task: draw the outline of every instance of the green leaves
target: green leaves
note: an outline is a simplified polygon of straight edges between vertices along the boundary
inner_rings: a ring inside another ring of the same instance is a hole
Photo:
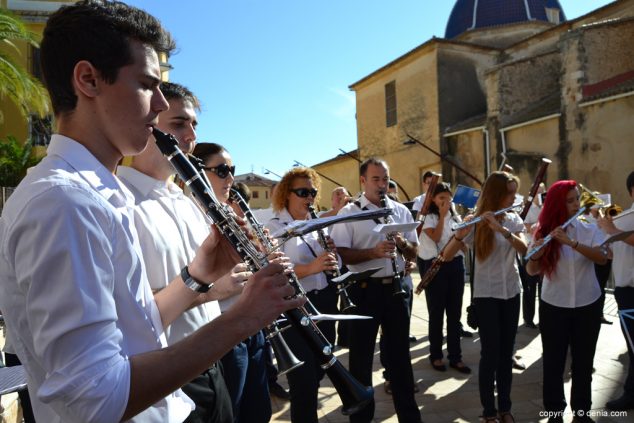
[[[38,163],[41,159],[36,157],[33,153],[33,149],[32,144],[28,141],[22,145],[14,136],[8,136],[6,140],[0,140],[0,186],[9,187],[15,187],[26,174],[28,168],[33,166]]]
[[[0,52],[0,96],[5,96],[18,106],[22,116],[26,118],[33,113],[43,117],[50,112],[50,103],[47,91],[42,84],[25,69],[17,63],[14,56],[21,54],[14,41],[23,41],[37,48],[38,44],[35,37],[18,18],[5,9],[0,9],[0,43],[9,47],[11,54],[4,52]]]

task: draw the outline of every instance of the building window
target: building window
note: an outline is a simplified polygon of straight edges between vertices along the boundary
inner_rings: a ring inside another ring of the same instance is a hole
[[[556,8],[552,8],[546,7],[545,9],[548,21],[551,23],[556,24],[560,24],[560,10]]]
[[[257,199],[259,198],[259,191],[254,190],[252,193],[252,198]]]
[[[397,121],[397,109],[396,92],[395,81],[392,81],[385,85],[385,96],[386,118],[386,126],[389,127],[396,125]]]
[[[265,199],[268,199],[269,197],[268,193],[269,194],[268,190],[265,190]]]
[[[40,49],[36,47],[31,46],[29,52],[30,52],[29,65],[29,69],[31,74],[41,82],[43,83],[43,78],[40,61]]]
[[[29,117],[29,133],[30,139],[33,145],[42,146],[48,146],[53,130],[52,129],[52,118],[51,114],[41,119],[38,115],[31,114]]]

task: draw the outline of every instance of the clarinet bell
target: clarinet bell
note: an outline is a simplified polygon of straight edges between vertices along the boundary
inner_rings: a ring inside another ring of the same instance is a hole
[[[407,294],[406,293],[403,288],[403,281],[401,277],[399,276],[395,276],[392,281],[393,293],[394,296],[404,296]]]
[[[342,402],[342,414],[347,416],[358,412],[367,406],[373,400],[374,392],[373,388],[364,386],[353,377],[343,366],[338,360],[336,363],[327,369],[326,372],[338,393]]]
[[[281,376],[299,367],[305,363],[299,360],[294,354],[284,339],[278,331],[269,336],[268,339],[271,345],[277,362],[278,370],[278,376]]]
[[[349,296],[345,288],[342,288],[339,292],[340,306],[341,312],[345,313],[356,307],[356,306],[352,301]]]

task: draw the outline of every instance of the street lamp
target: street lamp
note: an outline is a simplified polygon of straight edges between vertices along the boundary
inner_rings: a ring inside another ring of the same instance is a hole
[[[410,135],[406,133],[408,139],[402,142],[405,145],[410,145],[417,144],[423,147],[451,165],[472,179],[480,185],[484,184],[475,176],[463,168],[454,161],[448,158],[447,155],[442,154],[436,151]]]
[[[265,175],[272,174],[276,176],[281,179],[283,177],[278,174],[266,168],[263,168],[263,172]]]
[[[337,186],[343,186],[343,185],[336,181],[324,175],[318,171],[316,169],[312,168],[318,175],[331,182]],[[294,167],[300,166],[304,167],[309,168],[309,166],[307,166],[296,160],[294,160]]]

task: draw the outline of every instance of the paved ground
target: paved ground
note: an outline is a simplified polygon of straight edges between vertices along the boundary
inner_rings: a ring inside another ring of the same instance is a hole
[[[414,375],[421,389],[416,396],[425,423],[478,422],[481,411],[477,381],[477,371],[480,347],[477,333],[471,338],[463,338],[462,345],[464,360],[474,372],[466,377],[450,368],[444,373],[433,370],[429,363],[429,345],[427,339],[427,313],[424,295],[415,298],[412,320],[412,333],[419,341],[411,347]],[[596,422],[634,422],[634,411],[630,411],[629,416],[610,417],[604,407],[606,401],[620,395],[625,373],[627,355],[625,342],[618,325],[617,308],[612,296],[608,295],[605,306],[605,315],[614,325],[602,325],[595,358],[595,371],[593,381],[593,411]],[[517,422],[545,422],[547,418],[540,418],[542,383],[541,342],[538,330],[519,326],[517,337],[517,353],[528,368],[523,371],[514,371],[512,397],[514,414]],[[377,344],[373,377],[376,403],[375,422],[397,422],[391,397],[384,392]],[[345,422],[349,421],[340,413],[340,401],[330,382],[326,378],[322,383],[319,396],[321,407],[319,411],[320,422]],[[290,422],[289,403],[273,398],[274,422]],[[348,353],[345,349],[337,352],[339,359],[347,366]],[[569,399],[570,383],[567,377],[566,392]],[[465,293],[465,305],[469,299],[468,288]],[[565,416],[565,422],[570,422],[573,416]],[[286,380],[283,376],[280,381],[286,387]]]

